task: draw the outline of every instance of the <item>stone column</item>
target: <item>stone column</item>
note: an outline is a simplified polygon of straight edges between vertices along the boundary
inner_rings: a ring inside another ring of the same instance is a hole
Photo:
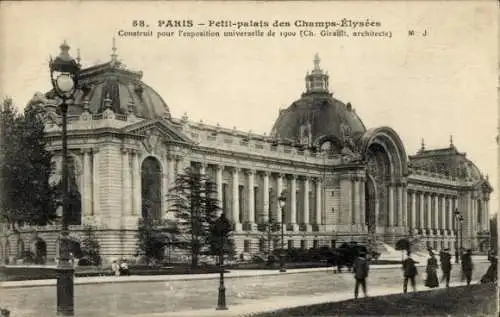
[[[419,225],[420,229],[422,229],[426,228],[425,217],[425,194],[424,192],[420,192],[419,196],[420,200],[420,216],[419,214],[420,220]]]
[[[366,220],[365,222],[366,217],[365,192],[365,181],[366,181],[365,177],[360,177],[359,181],[360,181],[360,192],[359,196],[360,202],[360,217],[361,231],[362,229],[363,231],[366,224]]]
[[[291,224],[295,224],[297,223],[296,216],[297,211],[296,208],[296,175],[291,174],[293,175],[290,175],[290,209],[289,207],[290,213],[290,222]]]
[[[410,227],[409,225],[408,206],[407,199],[408,201],[408,192],[407,185],[406,183],[402,183],[401,194],[402,192],[402,213],[401,211],[402,216],[401,221],[402,221],[402,225],[404,229],[405,234]]]
[[[177,155],[176,158],[176,176],[183,173],[184,168],[183,163],[184,165],[184,159],[181,155]]]
[[[389,227],[393,227],[394,225],[394,186],[391,184],[388,189],[389,191],[389,206],[388,225]]]
[[[281,194],[283,190],[283,176],[281,173],[277,175],[277,184],[276,201],[278,198]],[[276,207],[276,221],[277,223],[281,223],[286,221],[286,219],[282,219],[281,207],[280,207],[278,202],[275,203]]]
[[[427,198],[427,228],[429,229],[433,228],[432,225],[433,220],[432,211],[432,194],[430,193],[428,193]],[[433,232],[431,231],[430,231],[431,233]]]
[[[338,223],[347,226],[344,230],[349,231],[351,230],[353,222],[352,205],[352,178],[350,174],[345,174],[340,176],[340,209],[338,215]]]
[[[440,228],[439,227],[439,196],[440,195],[436,194],[434,196],[434,224],[433,228],[436,229]]]
[[[207,164],[203,162],[200,163],[199,171],[201,175],[205,175],[206,174],[206,170]]]
[[[263,200],[262,209],[263,207],[262,223],[268,223],[269,219],[269,172],[265,171],[263,173],[263,190],[262,194]]]
[[[97,148],[93,148],[92,151],[92,161],[93,159],[92,166],[92,196],[93,200],[92,213],[93,216],[99,216],[100,212],[100,192],[99,169],[99,149]]]
[[[122,190],[123,188],[122,196],[123,200],[122,201],[123,205],[122,212],[122,216],[130,216],[132,213],[132,187],[131,180],[130,165],[129,161],[130,157],[129,150],[124,148],[122,150]]]
[[[91,168],[91,149],[83,149],[83,184],[82,188],[83,206],[83,217],[87,217],[92,215],[92,188],[91,177],[92,173]]]
[[[397,204],[398,213],[397,226],[401,228],[403,225],[404,224],[403,219],[404,214],[403,211],[404,206],[403,205],[404,200],[403,195],[403,185],[400,183],[399,182],[397,189],[397,195],[398,199]]]
[[[223,210],[222,209],[224,205],[223,202],[223,187],[222,174],[224,167],[223,165],[216,165],[216,178],[217,194],[217,198],[219,206],[219,207],[221,210],[221,212],[226,212]]]
[[[489,218],[490,220],[489,213],[489,199],[487,198],[485,199],[484,200],[483,207],[484,213],[483,211],[484,217],[484,230],[489,231],[490,231],[490,225]]]
[[[354,184],[353,189],[353,195],[354,199],[353,204],[353,213],[354,221],[353,221],[356,227],[357,232],[358,231],[360,230],[361,218],[360,193],[360,177],[356,176],[353,179]]]
[[[303,197],[304,201],[303,206],[303,223],[305,224],[309,224],[309,178],[306,176],[303,181]]]
[[[419,226],[417,226],[416,211],[416,191],[412,191],[411,196],[411,223],[410,227],[415,229]]]
[[[248,216],[247,221],[251,224],[251,228],[253,228],[253,224],[255,223],[255,204],[254,197],[255,199],[254,186],[254,180],[255,170],[249,169],[251,170],[247,170],[248,182],[248,196],[247,205],[248,209],[247,218]]]
[[[239,213],[239,207],[240,209],[239,202],[239,168],[233,168],[232,173],[232,219],[234,223],[238,226],[240,224]]]
[[[175,171],[175,156],[171,155],[170,154],[167,158],[167,175],[169,182],[169,189],[175,187],[175,182],[176,178]]]
[[[142,203],[141,180],[141,171],[139,161],[139,155],[140,155],[139,151],[134,151],[132,155],[133,162],[132,165],[133,190],[133,204],[132,215],[142,216],[141,207]]]
[[[453,201],[450,196],[446,196],[446,200],[448,203],[448,208],[446,211],[447,221],[446,225],[446,229],[453,229]]]
[[[442,196],[440,196],[442,206],[441,207],[441,224],[440,228],[443,229],[447,228],[446,227],[446,200],[444,195]]]
[[[319,225],[320,224],[322,223],[322,206],[321,202],[322,202],[321,194],[322,190],[321,180],[322,179],[318,178],[316,180],[316,194],[315,219],[315,223]]]

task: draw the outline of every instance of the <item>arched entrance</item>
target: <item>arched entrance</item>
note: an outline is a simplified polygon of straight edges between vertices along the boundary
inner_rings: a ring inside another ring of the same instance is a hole
[[[155,220],[161,219],[161,213],[162,197],[161,193],[162,187],[162,172],[160,162],[155,158],[150,156],[143,161],[141,170],[142,172],[141,176],[142,198],[142,217]]]
[[[388,155],[384,147],[378,143],[374,143],[369,146],[366,154],[368,163],[368,177],[371,181],[373,188],[370,188],[370,182],[367,182],[368,189],[367,193],[372,193],[374,198],[374,209],[379,211],[375,222],[377,225],[387,227],[389,224],[388,210],[389,206],[389,197],[388,188],[391,177],[391,166]]]

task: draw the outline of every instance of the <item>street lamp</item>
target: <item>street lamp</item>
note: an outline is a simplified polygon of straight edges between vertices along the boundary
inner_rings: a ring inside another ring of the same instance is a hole
[[[231,225],[225,215],[225,213],[222,213],[219,218],[215,222],[215,227],[217,234],[219,238],[219,254],[220,258],[219,262],[220,270],[220,280],[218,292],[218,301],[216,310],[227,310],[226,301],[224,279],[224,250],[225,240],[228,234],[231,229]]]
[[[59,246],[59,259],[57,267],[57,316],[74,316],[74,271],[73,266],[70,262],[70,246],[68,223],[69,213],[68,206],[68,175],[67,142],[67,119],[68,101],[72,100],[77,87],[78,77],[80,66],[68,53],[70,48],[66,41],[60,46],[61,51],[55,60],[50,60],[49,66],[52,85],[55,93],[62,101],[60,106],[62,117],[62,185],[63,205]]]
[[[454,216],[455,214],[456,231],[455,252],[455,263],[459,263],[460,261],[460,256],[459,251],[462,247],[462,227],[463,217],[458,210],[459,209],[455,209]],[[459,234],[460,236],[460,247],[459,244]]]
[[[280,263],[280,272],[286,272],[286,270],[284,260],[284,220],[285,214],[286,196],[286,192],[284,191],[283,190],[278,199],[279,204],[281,211],[281,242]]]

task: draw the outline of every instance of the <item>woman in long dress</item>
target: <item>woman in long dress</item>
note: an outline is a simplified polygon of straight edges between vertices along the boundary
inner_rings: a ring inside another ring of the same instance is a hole
[[[438,275],[437,277],[438,262],[432,250],[429,250],[429,255],[430,257],[427,262],[426,272],[427,274],[425,285],[426,286],[430,288],[434,288],[439,286]]]

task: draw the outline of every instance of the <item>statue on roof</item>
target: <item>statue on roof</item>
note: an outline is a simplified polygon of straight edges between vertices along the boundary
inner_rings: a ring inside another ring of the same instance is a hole
[[[44,94],[40,92],[36,92],[27,105],[27,108],[30,108],[34,110],[43,123],[47,124],[51,124],[59,126],[63,123],[55,111],[58,104],[58,99],[51,99],[47,98]]]

